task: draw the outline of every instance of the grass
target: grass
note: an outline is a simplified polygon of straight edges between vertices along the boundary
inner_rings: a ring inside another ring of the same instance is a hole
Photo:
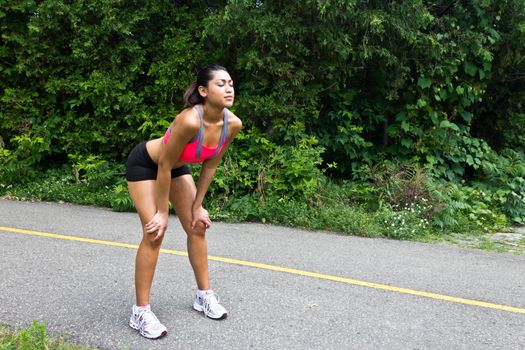
[[[487,209],[488,204],[481,203],[485,209],[476,211],[473,204],[454,201],[456,207],[453,211],[445,202],[434,199],[419,178],[400,182],[394,191],[390,185],[383,188],[367,183],[346,182],[338,183],[327,181],[316,194],[316,198],[300,200],[256,193],[244,195],[228,195],[211,192],[207,194],[205,205],[213,220],[227,222],[259,222],[306,229],[329,231],[341,234],[366,237],[377,237],[424,242],[447,242],[480,249],[521,254],[525,251],[523,242],[508,244],[503,237],[491,237],[496,232],[501,232],[509,223],[501,213]],[[14,185],[0,184],[0,198],[19,200],[50,201],[109,207],[116,211],[134,211],[125,182],[121,177],[112,177],[103,172],[86,177],[75,176],[68,167],[43,171],[40,177],[22,184]],[[471,198],[469,191],[456,186],[452,189],[455,196]],[[443,215],[439,216],[440,209],[447,208]]]
[[[97,348],[81,345],[69,343],[62,338],[52,337],[48,336],[45,324],[33,320],[32,326],[17,332],[4,325],[0,325],[0,350],[96,350]]]

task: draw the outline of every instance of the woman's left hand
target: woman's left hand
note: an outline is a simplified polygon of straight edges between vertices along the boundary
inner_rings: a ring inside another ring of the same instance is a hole
[[[201,206],[192,209],[192,219],[191,228],[194,230],[197,223],[200,222],[203,224],[206,229],[210,228],[212,223],[209,217],[208,211]]]

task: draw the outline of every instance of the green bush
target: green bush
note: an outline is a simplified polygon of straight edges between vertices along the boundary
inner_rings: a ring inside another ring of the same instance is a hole
[[[42,136],[35,135],[31,132],[22,135],[13,137],[12,141],[18,146],[12,151],[4,148],[0,148],[0,164],[1,168],[0,175],[0,181],[4,184],[8,184],[23,183],[31,181],[38,173],[40,163],[45,156],[49,154],[50,146],[49,142]]]
[[[180,96],[201,66],[216,61],[228,67],[236,85],[237,96],[233,111],[242,118],[245,128],[226,155],[208,195],[217,208],[232,208],[238,217],[309,226],[308,217],[328,228],[330,214],[336,218],[332,227],[353,227],[345,217],[382,212],[391,222],[418,222],[416,216],[428,219],[433,230],[451,231],[491,230],[506,223],[525,223],[525,131],[524,126],[525,85],[522,73],[525,69],[525,1],[472,0],[467,2],[419,1],[374,2],[352,1],[257,1],[239,0],[198,2],[182,1],[133,2],[30,0],[0,3],[0,191],[5,194],[112,206],[116,210],[132,209],[122,175],[126,155],[137,142],[161,135],[182,105]],[[424,213],[405,213],[405,205],[428,206]],[[397,232],[398,238],[409,237],[410,231]],[[351,230],[365,235],[360,227]],[[348,213],[345,208],[361,208]]]
[[[381,208],[377,213],[378,220],[383,224],[380,231],[382,236],[389,238],[405,240],[423,238],[429,235],[432,231],[431,224],[427,217],[428,213],[431,209],[430,205],[426,205],[413,202],[412,203],[401,208],[392,208],[388,206]]]
[[[322,161],[321,156],[325,149],[319,146],[315,137],[311,137],[304,133],[304,125],[296,123],[290,129],[283,132],[284,145],[280,145],[271,141],[272,135],[264,135],[256,127],[240,132],[216,173],[214,181],[210,187],[211,195],[215,197],[221,197],[225,199],[231,196],[241,196],[248,193],[258,193],[263,201],[265,197],[287,197],[307,200],[315,196],[319,188],[324,175],[320,168]],[[200,166],[194,166],[194,174],[198,174]]]

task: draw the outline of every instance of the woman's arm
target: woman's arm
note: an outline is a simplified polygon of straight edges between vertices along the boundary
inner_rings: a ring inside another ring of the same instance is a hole
[[[163,236],[167,228],[168,221],[169,201],[169,193],[171,182],[171,171],[174,165],[178,162],[183,150],[185,146],[198,131],[200,127],[200,121],[194,110],[188,109],[179,114],[172,125],[171,136],[166,144],[162,143],[159,154],[155,196],[156,200],[156,213],[150,222],[147,223],[145,227],[147,233],[157,233],[155,239],[156,240]]]
[[[210,227],[211,223],[206,211],[202,207],[204,197],[215,174],[217,167],[223,156],[238,133],[242,129],[242,124],[241,120],[230,112],[230,117],[229,123],[231,126],[230,131],[230,135],[228,136],[228,140],[218,156],[204,161],[201,170],[198,181],[196,196],[192,208],[193,219],[191,224],[192,230],[198,221],[202,222],[207,228]]]

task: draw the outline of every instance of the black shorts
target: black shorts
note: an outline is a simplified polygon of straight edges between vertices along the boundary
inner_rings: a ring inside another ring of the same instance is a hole
[[[143,141],[133,148],[128,157],[126,163],[126,177],[127,181],[133,181],[156,180],[158,166],[153,161],[147,151],[146,145],[146,141]],[[184,166],[177,168],[171,170],[171,178],[173,178],[191,173],[188,166],[184,164]]]

